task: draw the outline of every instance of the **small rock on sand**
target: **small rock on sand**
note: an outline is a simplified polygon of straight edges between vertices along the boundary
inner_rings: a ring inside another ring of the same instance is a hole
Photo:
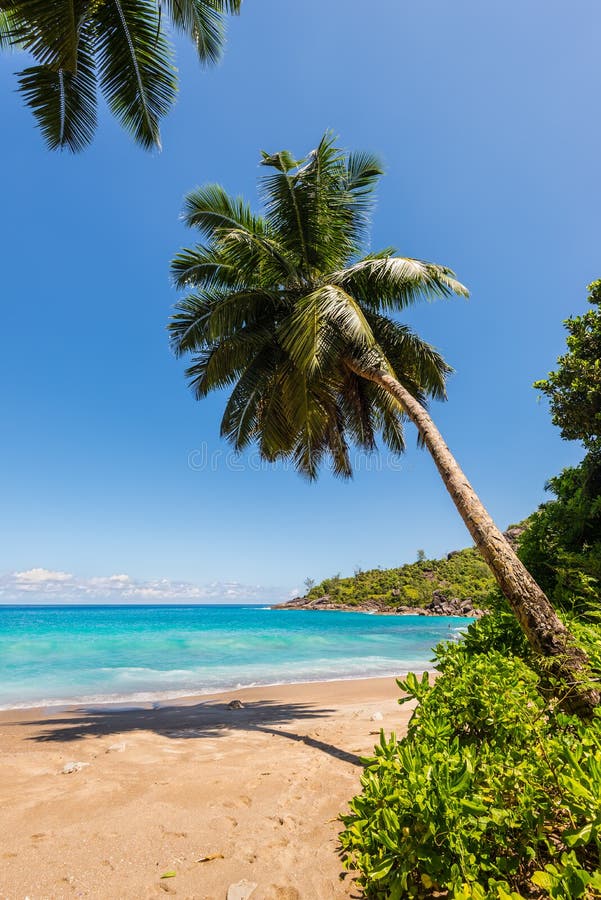
[[[247,900],[257,887],[257,884],[243,879],[237,883],[230,885],[227,892],[227,900]]]
[[[228,708],[231,709],[240,709],[244,708],[244,704],[238,699],[234,699],[228,703]]]
[[[63,774],[71,774],[77,772],[90,765],[89,763],[74,761],[65,764],[61,772]]]
[[[105,752],[109,753],[118,752],[123,752],[126,747],[126,742],[120,742],[110,745]]]
[[[378,711],[378,712],[373,713],[371,717],[371,721],[382,721],[383,717],[382,713]]]

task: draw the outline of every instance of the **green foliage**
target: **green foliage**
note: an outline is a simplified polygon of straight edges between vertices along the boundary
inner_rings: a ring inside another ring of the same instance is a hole
[[[16,46],[29,52],[35,63],[18,73],[19,89],[35,117],[49,148],[67,148],[74,152],[81,150],[91,142],[96,126],[97,89],[99,85],[112,112],[143,148],[160,147],[159,123],[176,99],[177,83],[172,48],[164,26],[168,15],[175,28],[193,39],[201,63],[215,63],[219,58],[223,47],[225,13],[239,11],[240,0],[124,0],[0,0],[0,47]]]
[[[560,684],[554,684],[545,660],[534,655],[500,591],[492,590],[487,600],[490,613],[470,626],[462,642],[441,644],[436,650],[440,675],[432,685],[426,673],[420,680],[413,674],[398,684],[417,705],[404,740],[382,737],[373,758],[367,761],[361,793],[352,800],[340,841],[350,867],[357,869],[368,897],[391,900],[445,896],[457,900],[522,900],[545,897],[554,900],[590,900],[601,897],[601,709],[586,723],[563,713],[559,706]],[[589,451],[581,465],[564,471],[548,483],[555,497],[530,518],[520,538],[519,555],[539,583],[561,609],[574,639],[589,658],[591,676],[598,684],[601,674],[601,633],[599,599],[601,572],[601,315],[596,311],[568,321],[568,353],[559,360],[559,369],[537,385],[550,398],[554,419],[565,437],[582,439]],[[601,303],[601,281],[590,286],[590,303]]]
[[[543,505],[529,520],[527,530],[521,535],[519,556],[537,581],[556,605],[565,610],[571,610],[588,615],[600,611],[601,579],[601,448],[590,451],[579,466],[563,470],[561,474],[551,479],[547,486],[555,495],[555,499]]]
[[[597,308],[580,316],[568,319],[564,323],[569,335],[567,339],[568,352],[557,360],[558,368],[549,374],[548,379],[536,381],[535,386],[549,398],[553,422],[560,427],[563,438],[573,440],[582,440],[588,448],[594,446],[601,436],[601,279],[588,285],[588,302]]]
[[[332,601],[347,605],[352,605],[370,601],[393,607],[405,605],[409,606],[424,607],[431,601],[433,592],[439,590],[450,598],[471,599],[475,605],[487,606],[488,597],[495,583],[490,571],[477,550],[471,547],[451,554],[448,558],[431,560],[425,559],[399,567],[385,570],[377,569],[359,571],[351,578],[326,579],[310,589],[307,595],[308,599],[316,599],[328,593]]]
[[[473,655],[497,652],[507,656],[517,656],[531,664],[533,660],[531,648],[517,620],[500,591],[496,589],[487,596],[487,603],[491,613],[472,623],[467,629],[462,641],[462,646],[467,655]],[[436,648],[437,658],[442,669],[446,670],[447,665],[455,665],[455,662],[448,662],[449,658],[454,661],[457,657],[456,645],[452,643],[442,643]]]
[[[422,300],[467,293],[448,268],[428,262],[398,257],[391,248],[366,256],[366,235],[376,185],[383,171],[379,161],[367,153],[348,153],[335,146],[332,135],[324,134],[317,147],[301,160],[287,151],[262,155],[262,164],[269,170],[261,180],[262,215],[255,214],[241,198],[230,197],[220,185],[203,186],[187,196],[184,213],[186,224],[198,230],[203,243],[182,250],[171,264],[176,285],[193,289],[177,306],[169,326],[173,351],[193,355],[187,374],[197,399],[225,387],[229,392],[220,432],[240,452],[254,443],[265,460],[291,459],[298,472],[313,480],[322,463],[328,461],[337,476],[351,477],[351,444],[367,452],[375,451],[378,437],[395,455],[404,451],[403,409],[383,387],[356,374],[357,367],[379,365],[423,403],[429,397],[443,398],[449,367],[437,351],[402,324],[385,314]]]
[[[460,900],[507,900],[543,896],[567,900],[601,897],[599,854],[601,846],[601,718],[587,725],[547,703],[538,691],[538,676],[520,656],[488,647],[503,640],[504,620],[495,613],[470,628],[472,640],[439,648],[440,675],[432,685],[426,673],[421,680],[412,675],[398,685],[407,693],[401,702],[419,701],[403,741],[382,736],[373,758],[367,761],[361,793],[352,800],[340,841],[350,867],[358,869],[367,897],[392,899],[445,896]]]

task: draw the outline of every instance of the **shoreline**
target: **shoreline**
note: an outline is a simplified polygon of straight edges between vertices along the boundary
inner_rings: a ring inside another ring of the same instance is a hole
[[[306,597],[299,597],[282,603],[274,604],[269,608],[273,611],[298,612],[330,612],[353,613],[389,617],[440,618],[449,618],[466,619],[473,621],[482,617],[485,611],[473,606],[471,600],[448,599],[441,597],[435,597],[426,607],[373,605],[373,601],[366,600],[356,604],[339,603],[330,599],[329,594],[309,601]]]
[[[223,900],[230,886],[245,881],[257,885],[251,900],[304,900],[308,897],[350,900],[358,894],[352,873],[345,873],[338,854],[339,816],[360,786],[364,757],[371,755],[381,729],[403,735],[414,704],[398,705],[400,692],[393,676],[252,687],[180,699],[171,703],[122,707],[11,710],[0,713],[0,797],[0,830],[3,835],[3,864],[0,868],[0,897],[51,897],[55,900],[69,900],[73,897],[161,900],[167,892],[203,900]],[[241,706],[230,707],[231,699],[241,700]]]
[[[448,613],[436,612],[419,608],[422,611],[416,612],[416,608],[402,607],[404,608],[379,609],[340,605],[340,606],[287,605],[295,602],[289,601],[285,604],[277,604],[268,608],[274,611],[301,612],[339,612],[381,616],[396,616],[420,618],[446,618],[475,620],[478,616],[456,613]]]
[[[190,704],[217,701],[228,695],[234,695],[234,699],[240,694],[267,689],[293,687],[318,687],[322,685],[329,685],[370,682],[402,678],[413,672],[420,675],[427,672],[435,677],[438,671],[433,667],[421,667],[417,666],[387,673],[371,675],[343,676],[329,679],[319,678],[312,680],[267,682],[263,683],[238,684],[234,687],[215,690],[199,691],[180,691],[139,692],[128,695],[113,696],[103,699],[102,695],[67,699],[52,699],[42,702],[24,702],[11,705],[0,705],[0,722],[11,713],[23,713],[38,712],[49,717],[65,712],[74,713],[90,708],[101,707],[107,710],[119,710],[168,708],[178,703]]]

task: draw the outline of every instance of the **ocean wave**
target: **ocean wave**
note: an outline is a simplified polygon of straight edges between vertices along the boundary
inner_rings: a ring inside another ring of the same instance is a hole
[[[329,683],[364,680],[387,677],[404,678],[411,672],[418,674],[426,671],[435,672],[434,668],[420,663],[417,667],[405,666],[375,673],[341,674],[330,677],[309,677],[261,681],[239,682],[227,685],[177,690],[128,692],[124,693],[83,695],[75,697],[51,698],[36,699],[17,703],[0,704],[0,711],[61,708],[65,709],[86,708],[93,706],[118,706],[148,703],[159,703],[173,700],[227,694],[234,691],[256,688],[265,688],[291,685]]]

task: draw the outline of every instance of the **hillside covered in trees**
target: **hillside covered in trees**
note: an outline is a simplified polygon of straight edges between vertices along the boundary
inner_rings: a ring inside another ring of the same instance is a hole
[[[455,613],[462,611],[469,615],[472,608],[480,608],[486,605],[486,598],[494,587],[494,579],[476,548],[468,548],[450,553],[444,559],[419,558],[416,562],[389,569],[356,570],[353,576],[344,578],[336,575],[314,585],[308,579],[306,595],[282,606],[286,608],[341,609],[374,609],[380,611],[402,611],[406,608],[426,609],[432,605],[431,611],[445,612],[444,606],[452,603]]]

